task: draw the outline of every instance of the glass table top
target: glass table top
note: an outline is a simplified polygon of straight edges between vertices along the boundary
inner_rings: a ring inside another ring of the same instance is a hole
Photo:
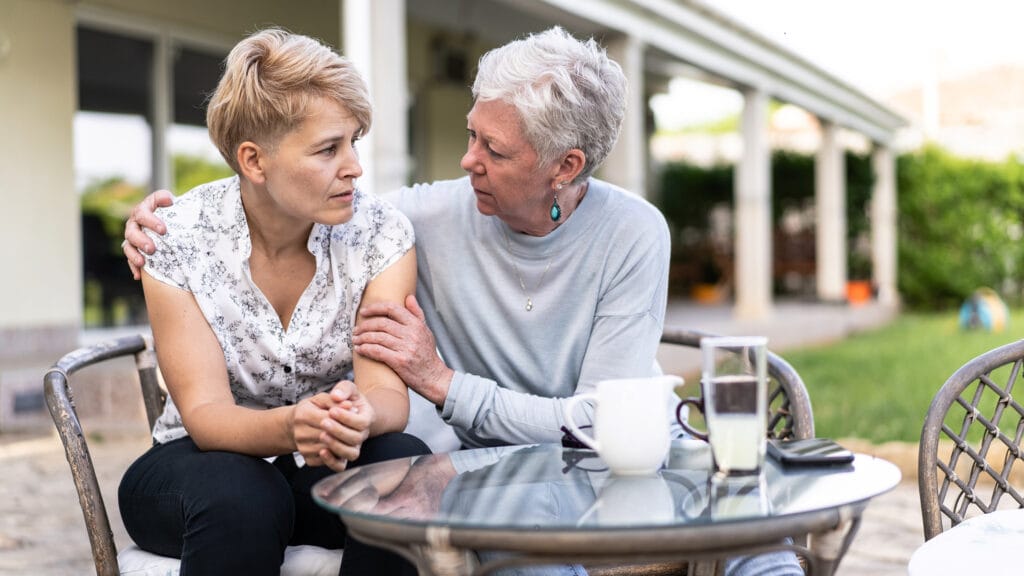
[[[345,471],[321,480],[312,490],[317,503],[342,515],[413,525],[444,525],[453,528],[519,530],[591,530],[671,527],[728,523],[811,512],[865,501],[898,485],[901,473],[892,463],[859,453],[851,465],[784,467],[767,457],[763,475],[722,481],[712,476],[708,444],[693,439],[674,442],[665,468],[651,476],[616,476],[609,473],[600,458],[590,451],[563,448],[557,443],[477,449],[389,461]]]

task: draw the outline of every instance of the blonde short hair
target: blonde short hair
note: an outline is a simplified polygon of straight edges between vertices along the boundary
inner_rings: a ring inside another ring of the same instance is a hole
[[[299,125],[305,117],[310,101],[316,98],[325,98],[340,104],[354,116],[359,124],[359,137],[369,131],[372,119],[372,110],[365,82],[352,63],[317,40],[273,27],[254,33],[237,44],[226,57],[224,74],[210,100],[207,111],[207,123],[211,140],[232,169],[239,172],[235,151],[247,140],[273,149],[282,136]]]

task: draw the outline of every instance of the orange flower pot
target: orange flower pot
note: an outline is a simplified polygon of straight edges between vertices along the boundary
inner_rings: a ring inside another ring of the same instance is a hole
[[[848,303],[852,305],[861,305],[871,300],[872,296],[872,287],[870,281],[864,280],[853,280],[846,283],[846,295]]]
[[[698,303],[703,304],[718,304],[724,300],[724,292],[722,288],[716,284],[702,283],[692,285],[691,292],[691,298]]]

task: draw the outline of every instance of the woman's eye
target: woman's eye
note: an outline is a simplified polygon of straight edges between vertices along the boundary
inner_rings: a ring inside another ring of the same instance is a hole
[[[505,158],[504,155],[499,153],[489,146],[487,142],[483,141],[483,146],[488,155],[494,158],[499,159]],[[477,133],[471,129],[467,129],[467,135],[470,143],[477,141]]]
[[[321,154],[329,155],[333,155],[336,151],[336,149],[337,149],[335,145],[331,145],[321,150]]]

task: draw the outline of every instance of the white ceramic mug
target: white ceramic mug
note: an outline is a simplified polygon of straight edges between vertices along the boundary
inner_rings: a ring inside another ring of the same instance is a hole
[[[642,476],[610,476],[600,488],[598,497],[592,506],[582,515],[578,525],[590,525],[611,527],[626,525],[658,525],[671,524],[675,518],[674,500],[669,485],[660,475],[646,475]]]
[[[678,376],[665,375],[656,377],[607,380],[596,383],[596,392],[577,395],[569,398],[564,407],[566,424],[574,436],[582,443],[597,452],[607,465],[613,474],[628,475],[652,474],[661,467],[667,457],[670,441],[669,414],[670,391],[683,382]],[[584,434],[574,421],[575,408],[582,400],[595,403],[594,437]]]

